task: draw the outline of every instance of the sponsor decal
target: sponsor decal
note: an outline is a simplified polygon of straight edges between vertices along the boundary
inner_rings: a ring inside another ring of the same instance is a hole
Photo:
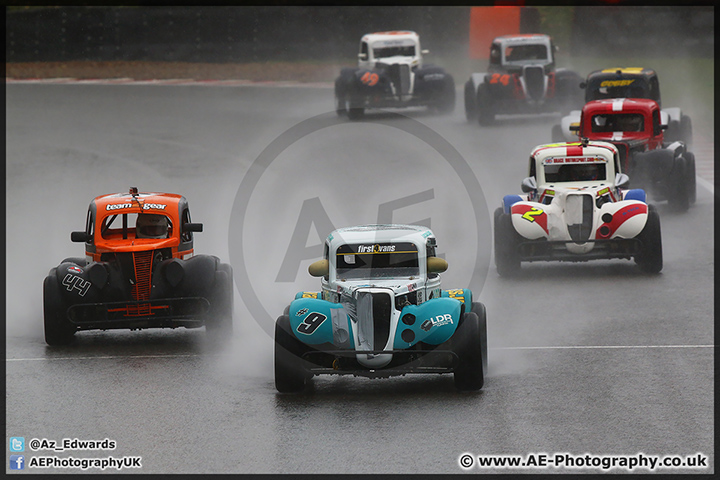
[[[301,316],[306,314],[307,312],[308,314],[308,309],[306,308],[301,308],[296,314],[296,316]]]
[[[607,163],[606,159],[602,157],[549,157],[543,160],[543,164],[547,165],[552,164],[564,164],[587,163]]]
[[[125,203],[123,204],[108,204],[106,207],[106,211],[118,210],[119,209],[131,208],[133,204],[129,203]]]
[[[424,81],[425,80],[441,80],[445,78],[445,74],[439,73],[434,73],[430,74],[427,74],[423,76]]]
[[[83,272],[82,268],[75,266],[70,266],[69,268],[68,266],[68,271],[71,272],[79,274],[82,274]]]
[[[600,87],[616,87],[627,86],[631,84],[636,80],[634,79],[628,79],[624,80],[606,80],[602,82],[601,81]]]
[[[316,292],[303,292],[301,298],[318,298],[318,293]]]
[[[438,315],[427,320],[423,324],[423,330],[425,323],[430,322],[430,327],[437,327],[449,324],[453,324],[453,318],[451,314],[441,314],[443,315]]]
[[[168,206],[165,204],[161,204],[145,203],[143,206],[143,210],[155,209],[156,210],[163,210]]]
[[[395,251],[396,247],[395,245],[386,245],[382,246],[378,244],[373,245],[358,245],[358,253],[391,253]]]
[[[453,290],[448,290],[447,292],[449,297],[460,301],[464,303],[465,302],[464,291],[463,289],[455,289]]]

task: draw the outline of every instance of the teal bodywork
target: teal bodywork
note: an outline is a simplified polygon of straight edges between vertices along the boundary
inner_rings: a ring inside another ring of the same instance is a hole
[[[420,342],[432,345],[438,345],[450,339],[455,332],[463,311],[469,311],[472,303],[472,293],[469,289],[441,290],[441,297],[428,300],[419,305],[408,305],[403,308],[398,318],[396,331],[390,333],[393,338],[393,348],[397,350],[407,349]],[[356,326],[341,303],[334,303],[321,299],[321,295],[316,292],[299,292],[291,304],[288,313],[292,330],[295,336],[304,343],[310,345],[331,344],[338,348],[351,350],[355,348],[353,331]]]

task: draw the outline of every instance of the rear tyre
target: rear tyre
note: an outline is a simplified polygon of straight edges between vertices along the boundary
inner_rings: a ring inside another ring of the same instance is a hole
[[[692,145],[693,138],[692,125],[691,118],[686,115],[681,115],[680,123],[679,128],[679,132],[680,140],[684,142],[688,148]]]
[[[689,203],[692,204],[696,203],[697,191],[696,182],[697,184],[696,173],[695,158],[694,154],[690,152],[687,152],[683,155],[686,159],[686,176],[688,195]]]
[[[495,119],[494,103],[490,93],[488,85],[482,83],[478,89],[476,99],[476,107],[478,123],[482,126],[488,126],[493,124]]]
[[[274,364],[275,385],[277,390],[282,393],[293,393],[302,391],[305,387],[306,379],[308,376],[303,366],[302,360],[299,358],[302,352],[302,344],[296,339],[292,333],[288,315],[282,315],[276,320],[275,331]]]
[[[650,273],[659,273],[663,267],[663,259],[660,221],[659,216],[654,205],[648,205],[648,215],[646,225],[637,237],[641,243],[640,252],[636,255],[634,259],[636,263],[643,272]]]
[[[43,285],[43,303],[44,325],[44,333],[46,344],[53,346],[57,346],[70,344],[73,340],[76,329],[66,318],[66,313],[67,307],[61,295],[56,275],[52,274],[45,278]]]
[[[453,337],[453,350],[458,357],[458,363],[454,371],[454,383],[456,388],[461,391],[475,391],[481,389],[484,384],[483,339],[486,335],[486,318],[480,319],[476,313],[472,311],[464,314],[463,319]]]
[[[471,311],[477,315],[480,321],[480,330],[482,343],[481,346],[483,372],[487,374],[488,358],[487,344],[486,309],[483,303],[473,301]]]
[[[456,96],[454,80],[450,75],[445,75],[444,81],[439,100],[436,105],[436,111],[440,114],[448,114],[453,112],[455,108]]]
[[[689,208],[690,202],[690,182],[687,162],[684,156],[676,157],[673,168],[667,182],[672,182],[669,189],[670,191],[669,202],[674,209],[683,212]]]
[[[464,99],[465,113],[468,123],[471,123],[477,120],[476,99],[476,95],[474,87],[472,80],[468,80],[465,84],[464,89]]]
[[[520,241],[520,237],[515,230],[512,224],[511,214],[504,213],[502,208],[498,208],[495,213],[494,233],[495,262],[497,271],[500,276],[512,277],[520,272],[521,266],[520,256],[518,250],[518,245]]]

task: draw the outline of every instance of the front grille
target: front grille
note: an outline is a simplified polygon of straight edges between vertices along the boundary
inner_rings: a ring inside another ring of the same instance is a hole
[[[579,244],[584,243],[589,239],[593,223],[593,215],[594,211],[593,204],[593,199],[592,195],[578,194],[566,196],[565,209],[565,217],[570,237],[574,242]]]
[[[523,75],[525,82],[526,92],[529,97],[534,100],[540,100],[544,97],[545,91],[545,79],[544,68],[541,66],[525,66],[523,70]]]
[[[379,292],[361,292],[356,293],[357,305],[358,335],[358,350],[383,350],[389,338],[390,332],[390,324],[393,308],[393,302],[391,294]]]
[[[394,64],[389,66],[389,75],[392,82],[395,87],[396,93],[398,95],[405,95],[409,94],[410,88],[410,69],[409,65]]]
[[[153,251],[146,251],[144,252],[137,252],[133,253],[135,277],[135,283],[132,288],[131,297],[133,301],[142,302],[132,305],[128,305],[127,312],[128,316],[143,316],[152,314],[152,310],[149,303],[142,303],[150,298],[151,281],[152,273],[152,265]]]

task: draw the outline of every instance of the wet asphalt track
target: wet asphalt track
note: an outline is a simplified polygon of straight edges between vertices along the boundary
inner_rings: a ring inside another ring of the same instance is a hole
[[[660,276],[641,275],[631,261],[524,265],[521,279],[498,278],[490,259],[490,214],[505,193],[518,193],[531,148],[547,141],[556,116],[505,119],[484,131],[464,121],[460,96],[455,114],[436,118],[421,111],[407,112],[413,121],[380,113],[361,123],[307,124],[261,169],[249,165],[286,130],[332,109],[332,90],[319,88],[57,85],[7,85],[6,436],[58,440],[65,438],[116,440],[113,451],[25,451],[26,461],[41,456],[86,458],[142,456],[142,473],[485,473],[509,471],[459,467],[459,455],[515,455],[569,453],[573,455],[708,455],[710,468],[692,472],[714,473],[713,414],[713,196],[699,184],[697,204],[686,213],[675,213],[660,203],[665,266]],[[451,268],[443,275],[446,289],[469,285],[487,306],[490,371],[480,393],[457,393],[451,376],[410,376],[381,380],[347,377],[316,377],[313,388],[303,395],[278,395],[273,384],[271,323],[297,291],[317,289],[301,249],[321,243],[318,225],[371,223],[387,217],[401,224],[429,219]],[[47,348],[42,335],[42,279],[64,257],[82,255],[82,246],[69,242],[70,231],[83,228],[87,206],[92,197],[132,187],[185,194],[195,222],[204,222],[204,232],[196,236],[196,253],[211,253],[247,272],[235,296],[235,336],[225,345],[209,345],[202,330],[82,332],[71,347]],[[467,191],[472,179],[462,177],[436,149],[445,141],[460,152],[479,182],[482,191]],[[256,180],[241,209],[233,201],[246,173]],[[288,245],[295,229],[305,234],[306,245]],[[242,239],[229,224],[243,212]],[[551,468],[516,471],[542,473],[559,471]],[[442,141],[426,133],[424,125],[439,135]],[[564,472],[596,473],[592,468]]]

